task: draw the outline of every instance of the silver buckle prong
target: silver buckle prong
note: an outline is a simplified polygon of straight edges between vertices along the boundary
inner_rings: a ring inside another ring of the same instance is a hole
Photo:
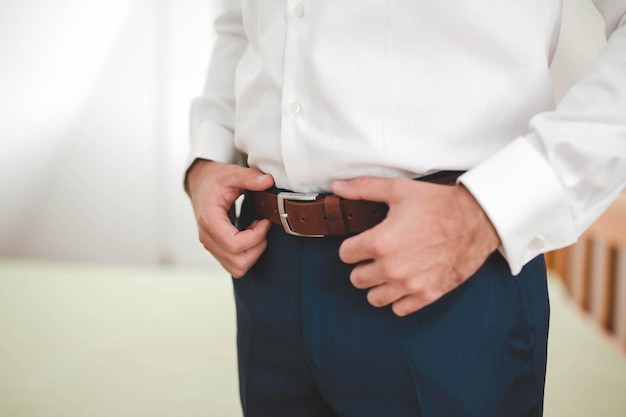
[[[280,219],[285,232],[291,235],[305,237],[324,237],[324,235],[311,235],[301,234],[294,231],[291,227],[288,220],[288,215],[285,210],[285,200],[296,201],[312,201],[316,200],[319,194],[317,193],[299,193],[285,192],[281,192],[277,194],[277,202]]]

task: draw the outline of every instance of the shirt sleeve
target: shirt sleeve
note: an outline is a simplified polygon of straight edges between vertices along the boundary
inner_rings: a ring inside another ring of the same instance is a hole
[[[237,163],[239,154],[234,146],[233,140],[235,119],[235,91],[234,82],[237,65],[247,45],[247,40],[244,32],[243,25],[240,0],[223,0],[223,11],[215,22],[217,37],[207,74],[205,86],[202,95],[194,99],[191,106],[190,123],[190,146],[186,165],[188,169],[197,158],[212,160],[225,163]]]
[[[518,274],[527,262],[541,253],[567,246],[575,242],[582,233],[610,204],[626,186],[626,0],[593,0],[605,20],[607,44],[595,59],[586,75],[568,92],[554,111],[538,114],[530,121],[530,134],[516,139],[509,145],[462,176],[460,180],[478,200],[497,230],[502,243],[500,250],[506,258],[513,274]]]

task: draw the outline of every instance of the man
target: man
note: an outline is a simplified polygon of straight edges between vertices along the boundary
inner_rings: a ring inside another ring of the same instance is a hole
[[[245,416],[540,416],[542,412],[549,310],[542,253],[571,244],[624,187],[626,172],[626,0],[594,0],[606,23],[608,44],[588,73],[554,109],[548,69],[559,33],[560,1],[416,1],[245,0],[224,2],[224,12],[216,23],[218,37],[204,93],[192,106],[192,141],[187,180],[202,243],[233,276],[237,306],[240,391]],[[227,215],[237,197],[246,192],[238,231]],[[246,154],[248,167],[236,166],[238,152]]]

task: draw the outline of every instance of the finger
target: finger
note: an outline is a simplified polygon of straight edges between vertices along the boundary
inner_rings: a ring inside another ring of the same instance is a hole
[[[269,220],[263,220],[256,222],[248,229],[241,231],[234,227],[225,211],[220,209],[213,209],[204,211],[198,222],[200,230],[200,239],[206,249],[213,253],[219,248],[223,250],[223,252],[231,254],[237,254],[254,247],[264,240],[270,226]]]
[[[340,246],[339,251],[340,258],[344,263],[352,264],[368,260],[378,260],[382,258],[391,257],[395,256],[398,251],[402,252],[403,246],[403,241],[397,231],[389,218],[384,220],[379,224],[355,236],[345,239]],[[412,250],[417,247],[411,246]]]
[[[422,294],[411,294],[400,299],[392,304],[392,311],[398,316],[403,317],[416,312],[421,309],[425,307],[435,301],[436,299],[431,300],[426,297]]]
[[[440,288],[441,280],[434,282],[428,280],[434,277],[432,270],[437,269],[436,263],[429,260],[419,261],[415,264],[409,264],[401,259],[391,257],[391,259],[387,258],[383,261],[372,262],[368,267],[362,271],[361,282],[382,282],[382,284],[369,287],[368,300],[373,306],[380,307],[393,303],[406,296],[428,292],[435,292],[441,290],[436,288],[430,288],[429,286],[434,285]]]
[[[257,221],[251,226],[257,233],[261,233],[261,239],[257,245],[249,247],[240,252],[232,252],[231,247],[225,247],[219,244],[208,236],[205,246],[222,265],[233,277],[238,278],[244,275],[247,271],[259,258],[267,246],[267,241],[265,238],[268,226],[266,221]]]
[[[372,241],[369,236],[372,229],[371,229],[344,240],[339,247],[339,259],[348,264],[356,264],[360,262],[364,262],[376,258],[375,250],[370,243]]]
[[[234,278],[240,278],[244,276],[252,266],[256,263],[267,247],[267,240],[263,240],[259,245],[233,257],[229,258],[227,262],[225,262],[226,268]]]
[[[408,295],[408,291],[402,283],[393,282],[389,282],[372,288],[368,291],[367,298],[369,303],[375,307],[383,307],[391,304]]]
[[[347,199],[356,200],[364,200],[389,203],[395,200],[395,189],[408,181],[413,181],[403,178],[394,178],[361,177],[351,180],[344,180],[334,181],[332,185],[333,192],[339,196]]]
[[[422,273],[419,278],[421,289],[414,291],[392,303],[392,309],[395,314],[399,316],[406,316],[415,312],[435,302],[449,291],[435,284],[437,282],[443,279],[443,274],[440,268],[432,268]]]
[[[250,232],[253,236],[257,236],[261,240],[265,238],[271,227],[272,223],[267,219],[262,219],[258,220],[254,220],[248,228],[239,234]]]
[[[226,246],[225,243],[238,233],[238,229],[233,224],[227,210],[219,206],[207,206],[209,207],[199,212],[198,213],[197,222],[201,237],[206,237],[217,242],[221,246]]]
[[[350,275],[350,280],[353,286],[360,289],[365,289],[380,285],[385,283],[386,281],[382,275],[373,273],[377,268],[374,264],[377,262],[363,262],[356,266],[352,271]]]
[[[256,246],[265,239],[266,235],[269,230],[271,223],[265,219],[259,221],[247,229],[240,231],[232,225],[228,219],[215,224],[215,227],[210,230],[211,237],[216,241],[218,245],[225,249],[226,252],[233,254],[239,254]]]

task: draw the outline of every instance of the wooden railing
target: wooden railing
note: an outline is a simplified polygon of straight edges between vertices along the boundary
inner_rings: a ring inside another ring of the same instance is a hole
[[[597,324],[615,338],[622,348],[626,350],[626,194],[623,194],[581,237],[577,243],[569,247],[546,254],[548,268],[563,280],[568,291],[584,311],[591,315]]]

